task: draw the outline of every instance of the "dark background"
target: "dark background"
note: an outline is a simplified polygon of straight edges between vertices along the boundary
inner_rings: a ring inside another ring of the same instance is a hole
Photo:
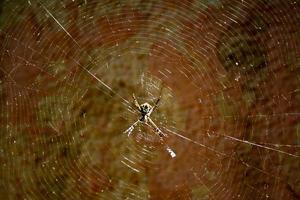
[[[140,0],[122,1],[70,0],[60,1],[1,1],[0,37],[0,199],[196,199],[300,199],[300,145],[300,110],[299,36],[300,2],[287,0],[240,0],[198,1],[188,0],[174,1]],[[132,104],[131,93],[135,93],[140,103],[148,102],[153,105],[158,95],[162,95],[159,107],[151,116],[153,120],[168,136],[162,145],[151,128],[141,125],[137,126],[130,137],[123,133],[139,116]],[[167,145],[178,155],[172,159],[166,150]]]

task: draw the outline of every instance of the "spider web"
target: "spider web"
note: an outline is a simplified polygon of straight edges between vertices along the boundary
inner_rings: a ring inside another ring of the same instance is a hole
[[[0,199],[194,199],[299,199],[300,193],[299,180],[300,154],[299,149],[300,89],[299,80],[299,1],[238,0],[160,1],[155,0],[105,1],[87,0],[53,1],[38,0],[18,1],[1,2],[0,34],[1,38],[0,99],[0,161]],[[133,92],[141,105],[146,102],[153,105],[161,94],[159,106],[151,115],[152,120],[168,136],[161,142],[151,127],[141,123],[134,128],[129,136],[123,132],[141,117],[133,104]],[[171,156],[170,150],[176,152],[176,157]]]

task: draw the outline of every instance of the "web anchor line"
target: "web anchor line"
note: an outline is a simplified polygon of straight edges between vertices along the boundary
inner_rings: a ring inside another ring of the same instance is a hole
[[[59,20],[55,18],[55,16],[40,2],[42,1],[37,0],[37,1],[41,6],[51,17],[59,26],[66,34],[79,48],[82,52],[86,53],[88,57],[91,60],[89,61],[95,65],[96,65],[93,58],[92,59],[91,55],[86,52],[83,51],[81,46],[75,39],[65,28],[59,21]],[[82,69],[86,72],[93,78],[102,85],[106,88],[111,92],[116,95],[125,102],[126,106],[127,104],[130,108],[130,106],[129,102],[118,93],[116,92],[99,78],[90,71],[88,69],[78,62],[76,62],[79,66]]]

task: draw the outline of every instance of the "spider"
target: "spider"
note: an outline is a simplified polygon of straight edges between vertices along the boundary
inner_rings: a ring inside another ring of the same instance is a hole
[[[162,132],[158,127],[152,120],[150,117],[151,113],[157,108],[161,97],[159,97],[156,101],[154,106],[152,106],[148,103],[147,102],[142,104],[142,105],[139,104],[134,94],[132,95],[134,102],[134,104],[138,111],[140,112],[141,116],[138,120],[129,127],[125,132],[126,134],[127,132],[129,137],[133,130],[138,124],[139,123],[144,123],[149,126],[153,128],[160,138],[161,142],[163,141],[163,137],[167,137],[167,135]],[[172,158],[176,156],[176,155],[167,145],[166,148],[168,152],[169,152]]]
[[[151,113],[157,108],[161,97],[158,98],[154,106],[152,106],[148,103],[147,102],[142,104],[142,105],[139,104],[134,94],[132,95],[134,102],[134,104],[138,111],[140,112],[141,116],[135,123],[134,122],[130,128],[125,131],[127,133],[128,131],[128,135],[129,137],[132,131],[138,124],[139,123],[144,123],[149,126],[153,128],[158,135],[159,135],[162,140],[163,137],[167,137],[167,135],[162,132],[152,120],[150,117]]]

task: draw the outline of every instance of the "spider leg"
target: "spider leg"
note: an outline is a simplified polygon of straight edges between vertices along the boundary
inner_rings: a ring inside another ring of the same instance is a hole
[[[128,134],[128,138],[129,137],[134,129],[140,121],[141,120],[138,120],[130,126],[126,131],[123,132],[126,133]]]
[[[140,106],[134,94],[132,94],[132,95],[134,102],[135,107],[140,111]]]
[[[176,153],[167,145],[165,143],[163,139],[163,137],[167,137],[167,135],[162,132],[151,119],[149,116],[147,119],[147,122],[145,122],[146,124],[147,125],[155,129],[156,133],[158,133],[158,134],[160,137],[160,143],[165,146],[166,150],[170,155],[172,158],[176,157]],[[150,124],[147,123],[150,122]]]
[[[151,119],[152,118],[148,117],[148,120],[150,124],[152,127],[153,129],[154,127],[155,132],[159,135],[162,140],[163,137],[167,137],[167,135],[160,130],[157,126]]]
[[[161,97],[160,95],[155,103],[155,106],[157,106],[161,98]]]
[[[152,109],[151,112],[152,113],[158,106],[158,104],[161,98],[161,96],[159,96],[155,103],[155,104]]]
[[[153,106],[152,111],[154,111],[158,106],[159,101],[160,101],[164,86],[163,87],[163,83],[160,87],[159,96],[155,103],[154,108]]]

